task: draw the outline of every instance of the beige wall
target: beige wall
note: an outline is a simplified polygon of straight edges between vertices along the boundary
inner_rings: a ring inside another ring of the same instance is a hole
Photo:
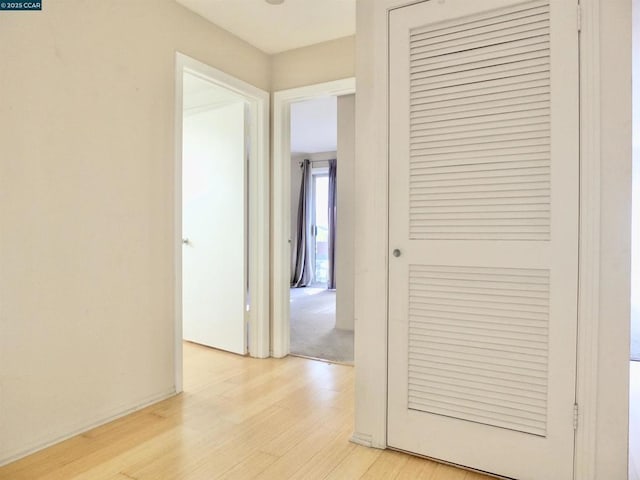
[[[107,2],[46,2],[43,12],[3,12],[0,16],[0,154],[0,463],[174,392],[173,362],[174,336],[174,224],[174,79],[175,51],[180,51],[266,90],[270,84],[270,57],[168,0],[116,0]]]
[[[596,467],[595,479],[627,478],[629,372],[630,272],[631,166],[631,104],[631,0],[600,0],[601,17],[601,100],[601,218],[600,291],[600,326],[598,349],[598,417]]]
[[[599,0],[601,71],[592,73],[601,80],[601,195],[600,296],[600,330],[598,336],[597,428],[594,434],[597,441],[597,450],[588,454],[594,459],[597,479],[626,478],[628,439],[629,307],[631,171],[631,0]],[[386,175],[386,63],[385,55],[378,52],[386,52],[386,9],[409,2],[405,0],[357,0],[357,23],[358,38],[356,55],[358,87],[356,111],[356,177],[356,290],[356,403],[354,440],[363,444],[384,447],[386,440],[386,360],[379,352],[386,351],[386,259],[388,255],[385,224],[387,180]]]
[[[354,210],[355,196],[354,192],[355,180],[355,95],[338,96],[338,150],[337,173],[337,206],[336,257],[336,328],[350,330],[354,330]]]
[[[351,36],[276,54],[272,58],[272,72],[271,83],[272,91],[276,91],[326,82],[355,76],[355,36]]]
[[[632,297],[631,302],[632,314],[640,319],[640,0],[633,0],[633,88],[633,143],[633,201],[632,214],[633,218],[632,225]],[[640,335],[638,331],[636,335]]]

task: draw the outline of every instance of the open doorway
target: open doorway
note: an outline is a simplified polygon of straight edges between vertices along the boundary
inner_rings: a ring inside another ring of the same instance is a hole
[[[348,280],[337,267],[345,255],[351,255],[351,248],[343,231],[351,228],[341,221],[341,205],[348,202],[350,192],[344,190],[345,182],[338,184],[338,179],[352,161],[349,151],[345,151],[343,136],[352,136],[353,132],[343,127],[339,135],[338,118],[345,106],[337,96],[322,96],[314,99],[291,103],[290,107],[291,195],[291,271],[290,310],[290,350],[291,354],[343,363],[353,363],[353,323],[346,325],[336,306],[345,298],[340,296],[343,287],[348,291]]]
[[[176,391],[183,391],[183,339],[208,346],[260,358],[269,357],[269,154],[268,143],[269,121],[269,94],[249,84],[183,54],[176,53],[175,154],[175,281],[175,323],[174,366]]]
[[[328,97],[337,97],[338,108],[338,144],[336,158],[337,172],[338,226],[336,230],[337,236],[346,235],[342,240],[346,247],[340,248],[341,239],[336,239],[336,322],[340,324],[341,318],[353,325],[355,320],[353,305],[354,272],[353,253],[355,247],[353,239],[354,223],[353,213],[355,156],[354,141],[355,119],[355,77],[280,91],[273,94],[273,118],[272,251],[272,355],[278,359],[290,354],[290,315],[292,268],[292,248],[294,233],[292,226],[292,205],[298,206],[300,182],[293,187],[291,177],[300,167],[297,159],[292,157],[291,146],[291,113],[293,104]],[[352,131],[351,135],[339,135],[343,127]],[[346,143],[340,147],[341,139]]]

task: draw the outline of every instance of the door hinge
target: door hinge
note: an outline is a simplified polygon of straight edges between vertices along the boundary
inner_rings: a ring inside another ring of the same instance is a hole
[[[573,409],[573,426],[574,430],[577,430],[578,428],[579,411],[577,402],[576,404],[575,402]]]
[[[581,6],[579,3],[577,6],[577,31],[580,32],[581,32],[582,26],[582,11]]]

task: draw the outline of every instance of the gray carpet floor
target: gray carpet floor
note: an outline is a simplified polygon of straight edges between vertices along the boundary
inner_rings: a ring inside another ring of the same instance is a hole
[[[335,329],[335,291],[307,287],[291,289],[290,294],[290,335],[290,350],[292,354],[299,355],[336,362],[352,364],[354,355],[353,350],[353,331]]]
[[[631,356],[630,354],[631,360],[640,361],[640,310],[632,307],[631,314]]]

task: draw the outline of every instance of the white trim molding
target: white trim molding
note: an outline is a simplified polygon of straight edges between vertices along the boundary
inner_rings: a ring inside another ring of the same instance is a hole
[[[387,447],[387,367],[388,221],[388,17],[391,9],[414,3],[406,0],[359,0],[357,7],[356,76],[358,80],[358,92],[356,102],[355,221],[355,297],[354,307],[355,319],[354,355],[355,366],[355,424],[351,442],[383,449]]]
[[[188,72],[211,83],[222,87],[244,97],[249,109],[250,152],[248,176],[248,221],[249,227],[248,260],[250,307],[248,315],[249,353],[252,357],[265,358],[269,356],[269,314],[270,310],[269,275],[269,149],[269,93],[190,57],[176,52],[175,100],[175,124],[174,225],[175,331],[174,361],[176,392],[182,391],[182,212],[182,146],[183,72]]]
[[[176,57],[175,79],[174,140],[174,183],[173,187],[174,195],[173,201],[174,209],[174,243],[173,247],[174,251],[174,360],[173,358],[175,393],[183,392],[183,340],[182,301],[182,181],[182,152],[183,144],[182,140],[183,106],[183,68],[179,53]]]
[[[374,444],[373,443],[371,435],[354,433],[353,434],[350,439],[351,442],[356,444],[359,445],[371,448],[375,448]]]
[[[289,354],[290,343],[289,316],[290,266],[291,260],[290,217],[291,213],[290,196],[291,187],[290,182],[291,153],[290,146],[290,105],[294,103],[324,96],[337,96],[355,93],[355,79],[354,77],[334,81],[275,92],[273,96],[273,128],[272,155],[273,161],[272,182],[272,279],[272,357],[281,358]]]
[[[601,133],[600,104],[600,0],[581,0],[580,65],[580,219],[577,366],[576,402],[578,406],[578,427],[576,432],[574,478],[578,480],[595,480],[596,466],[597,397],[598,381],[598,348],[600,279],[600,184],[601,152],[600,137]]]

